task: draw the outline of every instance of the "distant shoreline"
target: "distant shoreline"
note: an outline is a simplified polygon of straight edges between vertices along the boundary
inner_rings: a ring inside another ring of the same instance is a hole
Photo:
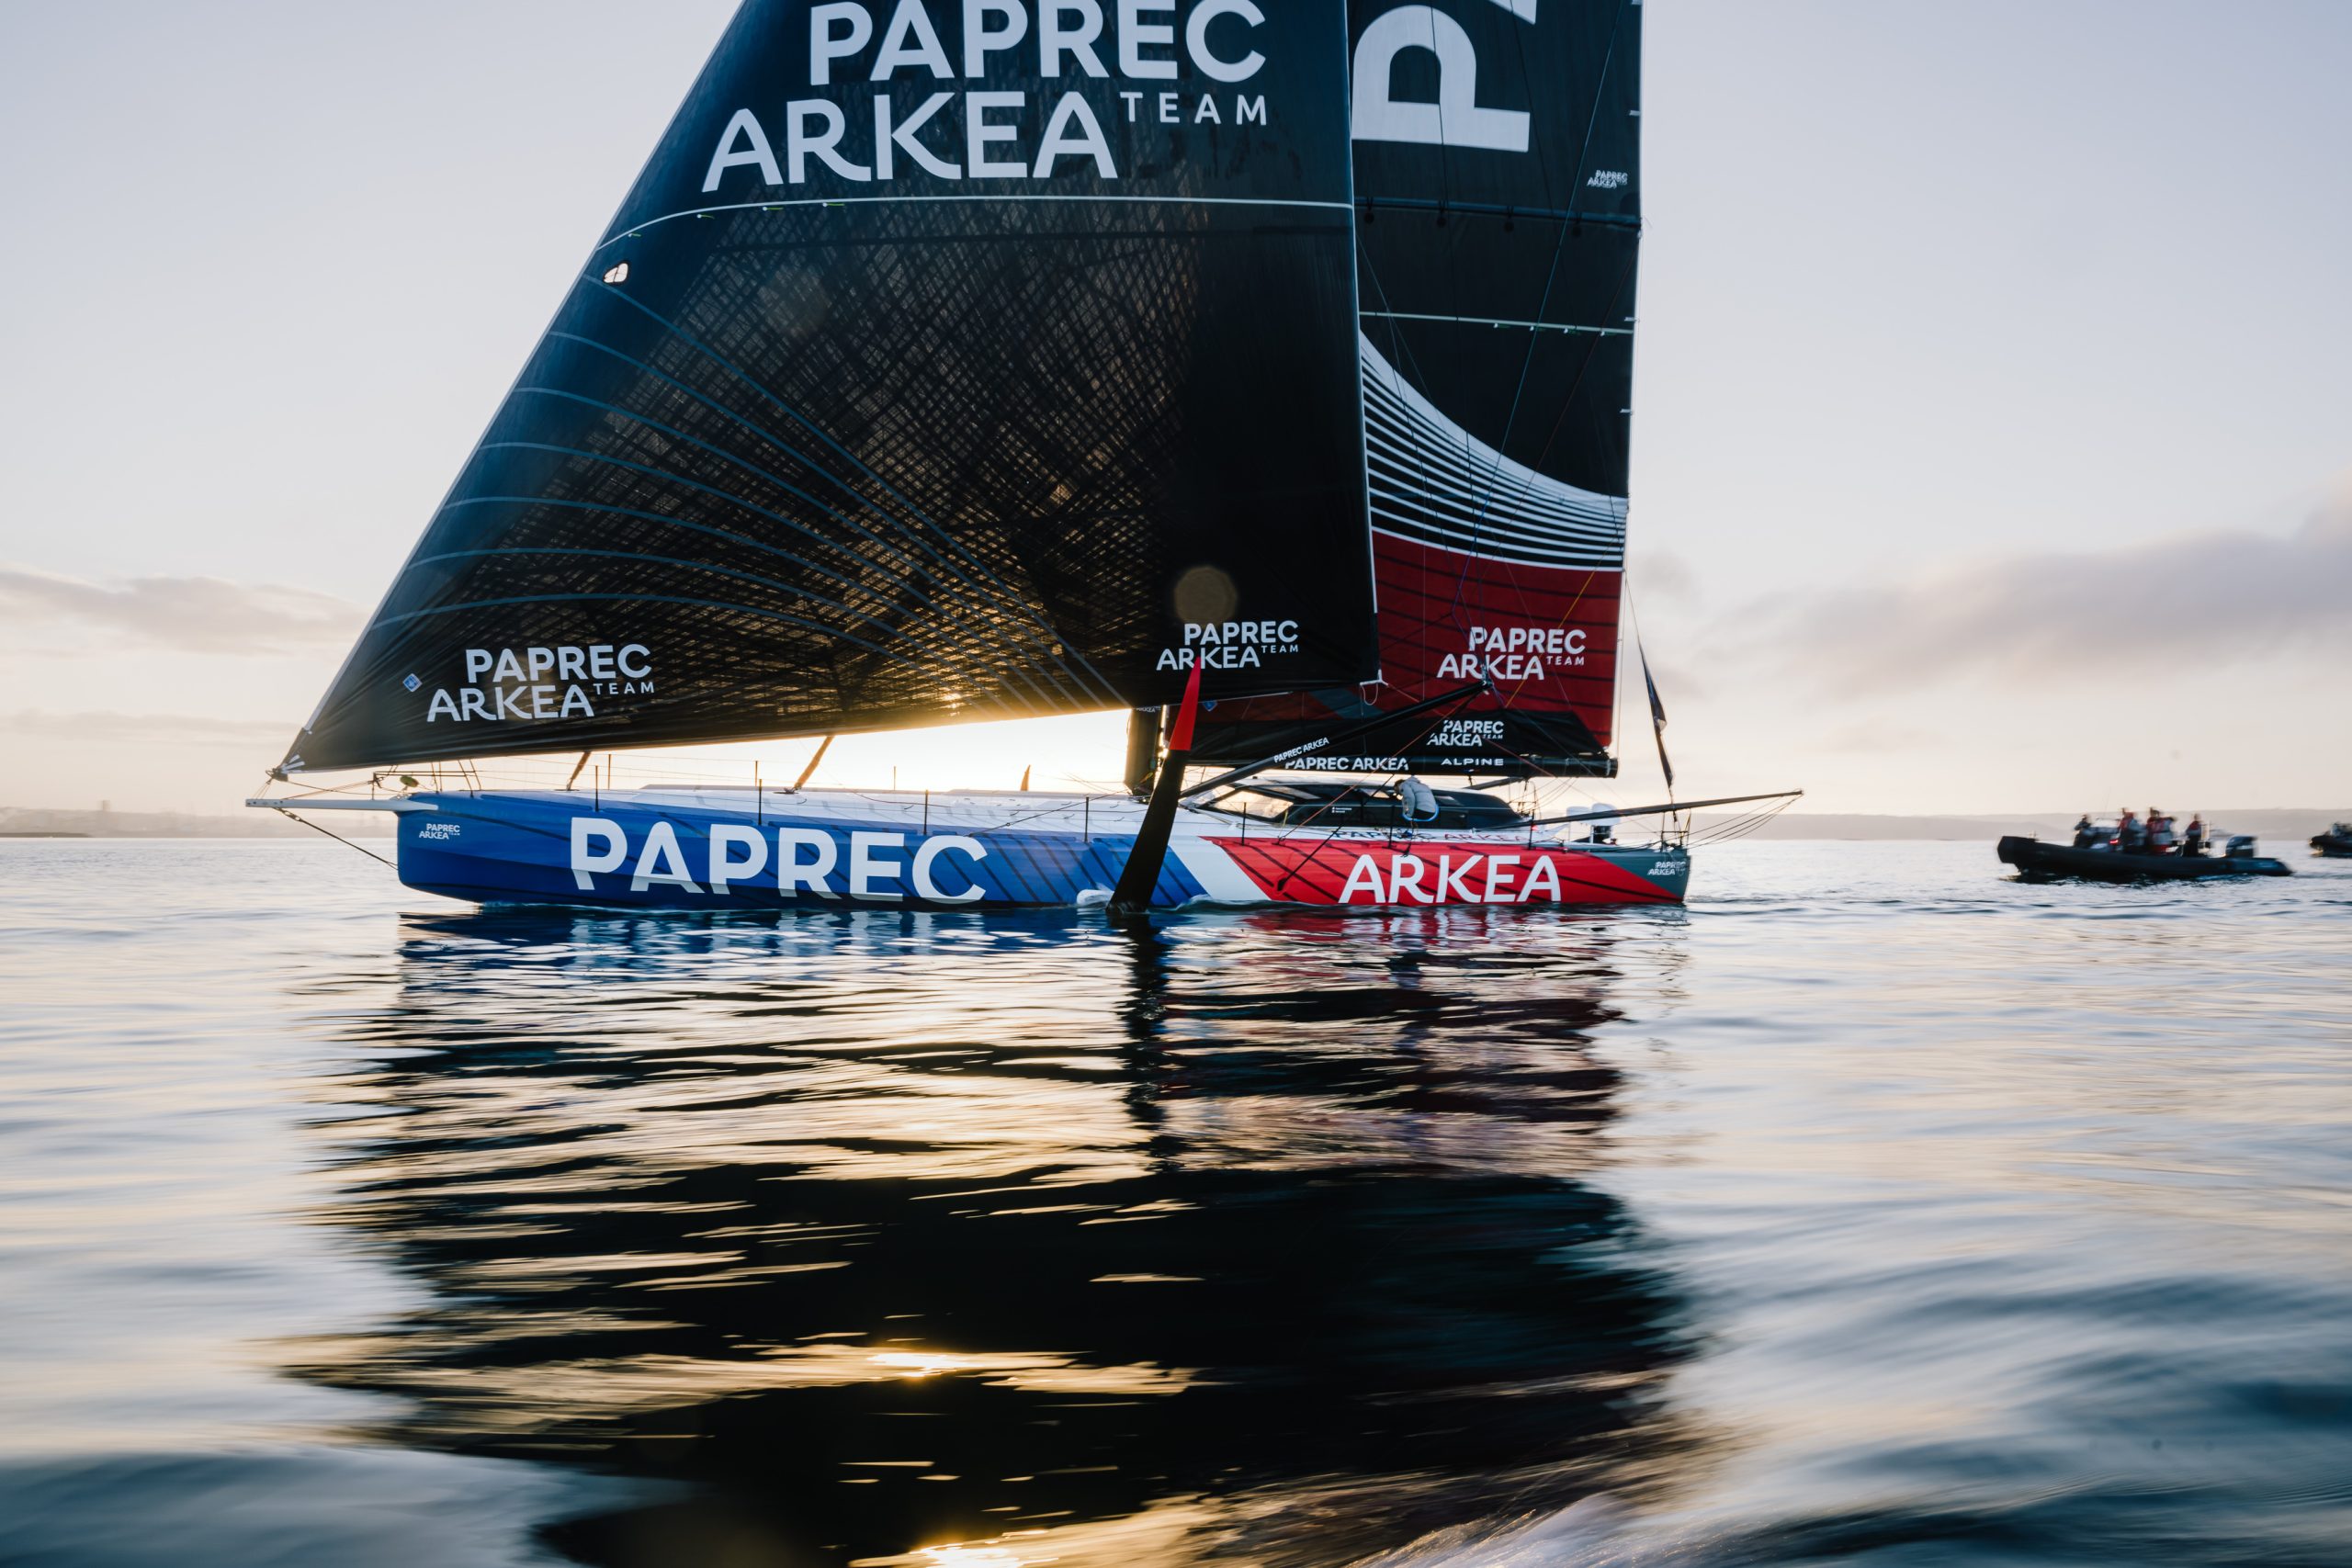
[[[2027,835],[2046,839],[2070,838],[2078,812],[2034,814],[1929,815],[1789,812],[1769,820],[1749,836],[1767,840],[1992,841],[2005,835]],[[2223,808],[2200,811],[2214,833],[2249,833],[2267,840],[2300,842],[2328,829],[2335,821],[2352,819],[2352,808]],[[1733,813],[1701,813],[1693,819],[1700,829],[1725,827],[1738,818]],[[2190,811],[2178,812],[2184,823]]]
[[[147,813],[0,807],[0,840],[213,839],[232,840],[311,839],[319,836],[304,825],[267,811],[219,814]],[[1913,841],[1993,840],[2007,833],[2050,838],[2070,835],[2076,813],[1957,815],[1787,812],[1766,822],[1749,837],[1769,840]],[[2202,812],[2216,832],[2250,833],[2279,844],[2299,843],[2340,820],[2352,819],[2352,807],[2219,809]],[[390,814],[338,813],[333,826],[338,835],[353,838],[390,838],[394,828]],[[1734,812],[1700,813],[1694,822],[1701,830],[1722,828],[1739,818]]]
[[[0,807],[0,840],[45,840],[202,839],[236,840],[315,839],[317,832],[272,812],[253,811],[221,814],[111,811]],[[390,838],[393,830],[390,817],[370,813],[337,813],[336,831],[344,837]]]

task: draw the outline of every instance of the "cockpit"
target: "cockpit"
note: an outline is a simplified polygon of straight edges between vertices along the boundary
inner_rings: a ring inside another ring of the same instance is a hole
[[[1284,826],[1314,828],[1504,832],[1525,826],[1526,819],[1505,801],[1478,791],[1432,789],[1413,780],[1400,785],[1332,781],[1252,781],[1212,801],[1210,808]]]

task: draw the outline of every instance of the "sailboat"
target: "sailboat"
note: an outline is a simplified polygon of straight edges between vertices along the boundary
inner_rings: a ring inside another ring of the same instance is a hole
[[[1512,780],[1611,776],[1639,207],[1639,0],[746,0],[274,779],[298,790],[322,774],[368,771],[366,793],[272,794],[250,803],[280,810],[391,810],[405,884],[469,900],[716,910],[765,907],[1676,903],[1690,864],[1681,843],[1617,844],[1607,829],[1629,812],[1521,812],[1492,791]],[[1121,709],[1130,711],[1128,794],[683,786],[613,791],[591,757],[626,748],[844,734]],[[564,788],[481,788],[479,760],[578,752]]]

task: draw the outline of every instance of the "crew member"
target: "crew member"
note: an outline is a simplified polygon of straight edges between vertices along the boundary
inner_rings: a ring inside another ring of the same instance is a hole
[[[2193,813],[2185,833],[2181,852],[2185,857],[2194,858],[2202,856],[2206,848],[2207,829],[2200,814]]]
[[[2127,807],[2122,814],[2118,826],[2117,843],[2119,849],[2125,852],[2137,852],[2144,847],[2145,836],[2143,828],[2135,813]]]
[[[2092,847],[2099,840],[2100,833],[2089,814],[2085,813],[2075,826],[2073,849],[2085,850]]]

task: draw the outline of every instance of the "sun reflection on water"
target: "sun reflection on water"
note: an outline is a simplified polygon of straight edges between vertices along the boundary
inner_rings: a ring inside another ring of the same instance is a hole
[[[1623,1211],[1578,1178],[1601,1158],[1617,1076],[1579,1048],[1611,1011],[1612,951],[1628,929],[1671,941],[1674,928],[1438,912],[1378,923],[1217,917],[1148,929],[870,914],[739,925],[487,915],[410,923],[394,974],[323,980],[311,1000],[356,1056],[347,1074],[318,1086],[321,1138],[339,1191],[319,1216],[390,1258],[425,1291],[419,1308],[373,1334],[288,1346],[288,1362],[313,1381],[403,1395],[402,1438],[476,1451],[571,1455],[752,1498],[769,1527],[876,1562],[1007,1563],[1070,1555],[1176,1560],[1203,1531],[1281,1529],[1251,1501],[1318,1472],[1363,1475],[1350,1531],[1374,1541],[1492,1491],[1576,1494],[1599,1443],[1649,1427],[1655,1383],[1679,1354],[1672,1292],[1626,1256]],[[1432,1488],[1395,1471],[1474,1475],[1476,1485]]]

